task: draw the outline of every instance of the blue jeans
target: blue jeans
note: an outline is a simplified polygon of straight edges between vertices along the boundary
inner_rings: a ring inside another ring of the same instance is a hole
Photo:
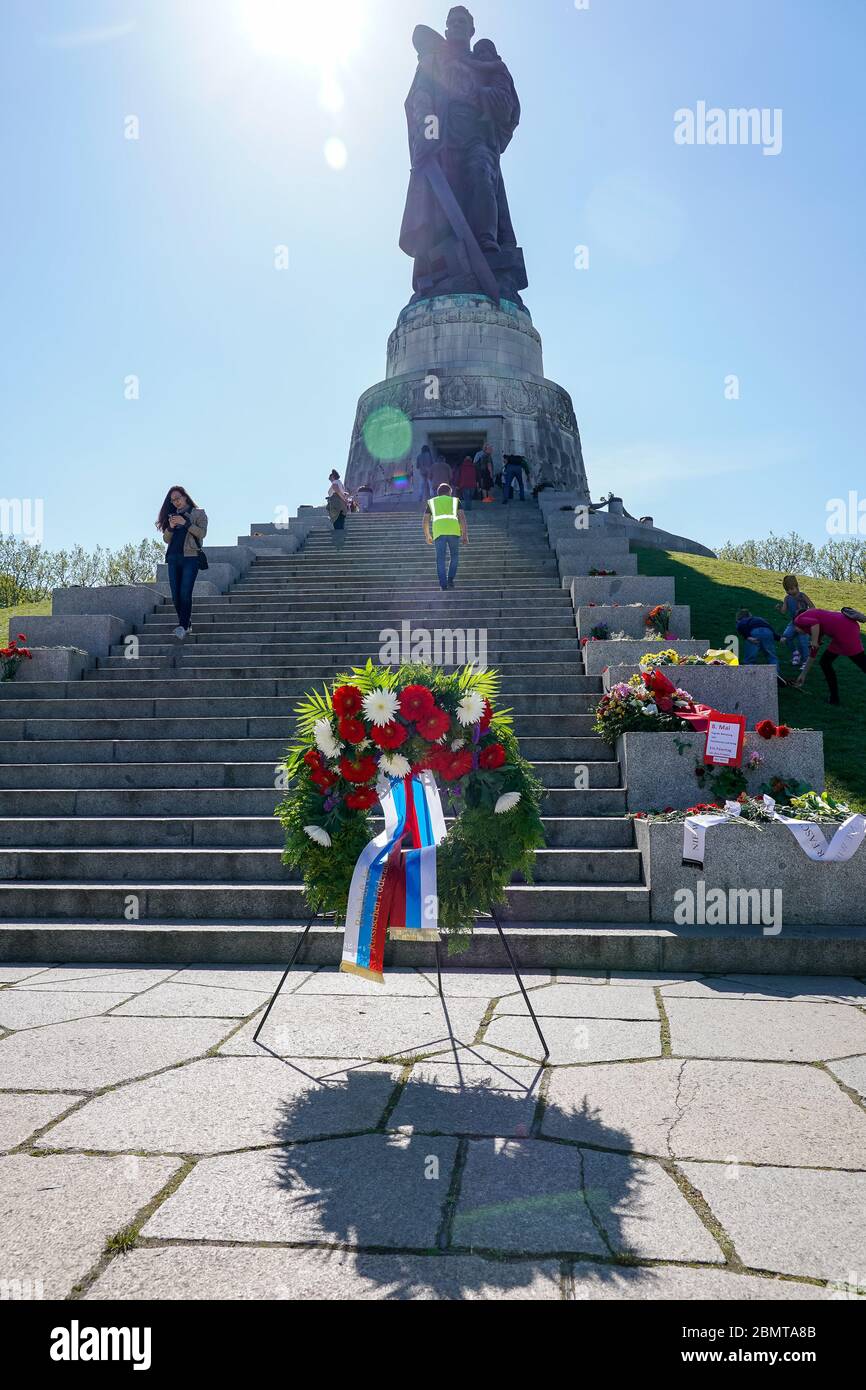
[[[440,587],[444,589],[455,580],[458,569],[459,557],[460,535],[443,535],[435,538],[435,545],[438,575]],[[450,566],[446,577],[446,552],[450,552]]]
[[[511,500],[512,490],[515,481],[518,485],[520,498],[521,501],[525,500],[524,479],[523,469],[509,467],[506,468],[503,481],[503,504],[507,504]]]
[[[791,622],[783,631],[783,638],[789,642],[793,652],[800,651],[802,663],[808,659],[810,646],[809,636]]]
[[[167,556],[168,575],[172,598],[178,618],[178,625],[187,630],[190,626],[193,590],[199,570],[199,558],[180,556]]]
[[[776,650],[774,632],[769,628],[760,628],[753,631],[752,636],[744,640],[744,654],[742,658],[742,664],[756,664],[761,651],[765,652],[771,664],[779,666],[779,659]]]
[[[463,488],[461,491],[461,497],[463,504],[464,510],[471,509],[474,496],[474,488]]]

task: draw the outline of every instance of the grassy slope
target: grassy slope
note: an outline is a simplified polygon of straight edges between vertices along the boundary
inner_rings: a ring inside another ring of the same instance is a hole
[[[644,549],[638,552],[639,573],[675,576],[677,602],[691,606],[692,632],[715,646],[722,645],[724,637],[735,631],[735,612],[742,606],[767,619],[778,633],[782,631],[784,620],[774,607],[782,599],[781,574],[689,554]],[[780,690],[780,718],[792,726],[819,729],[824,732],[827,788],[857,809],[866,811],[866,761],[864,741],[866,722],[866,677],[843,657],[837,662],[842,707],[829,707],[823,674],[815,666],[803,691]],[[866,611],[866,586],[803,577],[803,588],[817,606],[837,610],[846,605]],[[790,647],[779,647],[783,676],[792,677],[796,674],[790,663]]]
[[[8,643],[9,624],[10,618],[14,615],[20,616],[27,615],[39,616],[43,615],[48,616],[51,612],[51,598],[30,604],[20,603],[10,608],[0,608],[0,646],[4,646]],[[26,633],[26,623],[20,629]],[[13,637],[18,635],[14,632]]]

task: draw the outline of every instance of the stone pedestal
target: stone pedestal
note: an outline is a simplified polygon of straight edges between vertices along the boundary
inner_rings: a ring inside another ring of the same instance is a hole
[[[492,443],[497,470],[505,453],[523,454],[531,466],[533,483],[544,479],[589,501],[579,433],[571,398],[563,388],[544,377],[541,339],[527,311],[503,301],[499,308],[482,295],[463,294],[424,300],[404,308],[388,343],[386,379],[365,392],[359,401],[346,471],[346,484],[353,490],[368,482],[377,498],[386,490],[387,480],[416,457],[424,443],[434,452],[459,450],[474,454],[483,442]],[[385,430],[377,428],[377,420],[385,422]]]

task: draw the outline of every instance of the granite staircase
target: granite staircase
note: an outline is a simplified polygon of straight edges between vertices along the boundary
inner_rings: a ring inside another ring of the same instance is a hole
[[[195,601],[192,633],[181,646],[172,635],[175,614],[166,600],[139,626],[137,658],[117,646],[77,683],[19,682],[2,687],[0,703],[0,937],[16,937],[16,958],[252,960],[282,958],[286,930],[305,919],[302,889],[281,864],[281,829],[274,816],[281,758],[291,738],[294,706],[305,690],[370,657],[378,661],[385,629],[486,631],[488,663],[502,673],[502,704],[512,709],[521,746],[545,785],[543,813],[548,845],[537,853],[534,884],[515,882],[508,891],[507,920],[536,934],[599,924],[638,925],[648,921],[648,899],[616,759],[591,729],[602,679],[586,676],[572,608],[538,507],[477,505],[469,513],[470,545],[463,550],[457,588],[444,594],[437,585],[433,552],[423,543],[419,510],[352,515],[343,534],[314,530],[299,553],[263,553],[228,593]]]

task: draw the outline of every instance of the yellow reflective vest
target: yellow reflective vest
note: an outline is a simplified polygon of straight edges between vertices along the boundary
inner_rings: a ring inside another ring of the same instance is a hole
[[[461,528],[458,516],[458,499],[449,495],[441,495],[429,500],[428,505],[433,517],[432,530],[434,540],[441,536],[461,534]]]

